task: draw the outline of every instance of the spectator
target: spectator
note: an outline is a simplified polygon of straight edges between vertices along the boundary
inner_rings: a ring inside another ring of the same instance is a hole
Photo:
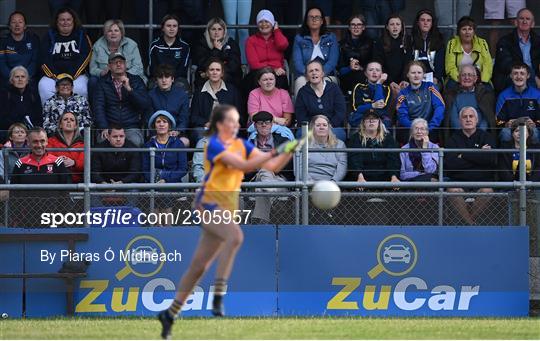
[[[316,181],[323,180],[339,181],[343,180],[347,172],[347,153],[343,152],[309,152],[308,157],[308,180]],[[317,115],[312,117],[309,126],[313,131],[313,138],[308,146],[311,148],[345,148],[345,143],[334,134],[331,121],[325,115]],[[302,167],[298,167],[297,171],[301,171]]]
[[[273,116],[273,122],[279,125],[286,126],[291,126],[293,117],[294,109],[293,104],[287,90],[276,88],[276,75],[274,70],[270,67],[265,67],[259,71],[257,79],[258,81],[259,87],[250,92],[248,100],[248,112],[250,119],[255,113],[263,111],[270,112]]]
[[[498,26],[505,18],[505,8],[508,19],[514,19],[519,17],[519,12],[526,7],[526,0],[485,0],[484,5],[484,19],[488,20],[494,26]],[[496,43],[498,39],[498,29],[494,28],[489,30],[490,31],[489,40],[490,46],[493,47]],[[510,22],[515,22],[515,20],[510,20]]]
[[[444,74],[444,63],[445,46],[442,34],[439,32],[436,18],[431,11],[424,9],[417,13],[413,27],[412,36],[413,60],[422,62],[425,71],[424,80],[435,84],[441,86]]]
[[[502,153],[498,154],[499,158],[498,162],[499,170],[499,180],[508,182],[520,180],[519,170],[520,156],[520,149],[521,141],[524,140],[527,148],[538,149],[540,146],[533,144],[532,140],[533,128],[527,124],[525,119],[519,118],[514,121],[511,126],[512,136],[512,140],[507,142],[502,143],[500,147],[506,149],[518,149],[518,151],[509,153]],[[526,153],[526,181],[540,181],[540,153]],[[520,124],[524,124],[526,127],[524,138],[522,140],[519,131]]]
[[[155,130],[156,135],[152,137],[143,145],[148,148],[152,147],[158,150],[155,155],[155,175],[154,179],[151,178],[150,167],[150,153],[143,153],[142,166],[145,181],[151,183],[177,183],[182,182],[182,178],[187,174],[187,157],[186,152],[167,152],[166,149],[173,148],[184,148],[185,146],[179,138],[170,136],[170,132],[174,130],[176,123],[174,117],[166,111],[161,110],[154,113],[150,118],[148,122],[148,128]],[[156,211],[166,213],[172,213],[172,209],[174,198],[170,197],[163,197],[156,200]],[[171,225],[172,221],[169,216],[166,216],[166,220],[163,225]]]
[[[481,83],[477,83],[478,78],[476,68],[472,65],[468,64],[460,66],[458,78],[458,87],[454,89],[447,89],[445,93],[445,98],[446,112],[443,125],[445,129],[445,140],[448,140],[452,132],[461,128],[459,113],[464,107],[469,106],[476,108],[479,118],[479,122],[477,128],[486,131],[486,130],[495,128],[495,95],[491,87]]]
[[[528,81],[531,75],[529,67],[523,63],[517,63],[512,66],[511,77],[513,85],[509,87],[499,94],[496,106],[497,126],[503,128],[500,133],[499,137],[502,142],[509,142],[512,138],[512,132],[510,129],[514,121],[521,117],[526,118],[527,125],[531,127],[532,131],[532,140],[535,144],[539,142],[539,133],[537,128],[540,124],[540,90],[529,85]]]
[[[9,79],[10,85],[6,88],[0,88],[0,141],[5,141],[7,137],[6,131],[13,123],[23,123],[28,127],[41,126],[42,122],[41,105],[40,99],[36,88],[29,83],[29,76],[25,67],[21,66],[16,66],[11,70]]]
[[[383,83],[387,80],[388,75],[382,72],[382,65],[378,62],[374,61],[367,64],[364,74],[365,72],[366,81],[358,84],[354,87],[353,96],[353,111],[349,117],[349,124],[353,127],[358,127],[361,121],[363,116],[368,110],[373,109],[377,111],[381,117],[387,129],[391,128],[393,123],[389,113],[390,88]]]
[[[448,77],[447,88],[456,88],[458,80],[458,71],[460,66],[467,65],[473,65],[479,70],[481,82],[489,84],[491,80],[493,68],[493,62],[489,51],[489,47],[484,39],[477,36],[475,32],[476,28],[474,20],[470,17],[462,17],[458,23],[458,35],[454,36],[447,45],[445,60],[445,69]]]
[[[338,65],[340,85],[344,94],[351,94],[353,89],[358,82],[365,82],[365,77],[364,72],[368,62],[372,61],[375,41],[369,37],[365,32],[366,20],[362,14],[352,15],[348,22],[349,27],[343,39],[339,42],[340,52],[340,60]]]
[[[399,91],[409,85],[405,77],[405,69],[407,65],[412,59],[411,37],[406,32],[405,24],[402,18],[398,15],[391,15],[388,19],[381,39],[376,42],[374,49],[374,59],[382,63],[383,69],[388,75],[387,81],[391,89],[393,98],[397,98]]]
[[[363,152],[353,152],[348,154],[349,170],[351,170],[352,180],[361,183],[369,181],[384,181],[399,182],[400,168],[399,154],[390,152],[375,152],[371,153]],[[369,110],[363,117],[358,131],[349,139],[348,148],[397,148],[397,145],[392,136],[386,129],[378,112],[374,110]]]
[[[450,181],[464,181],[469,182],[494,181],[493,171],[495,164],[496,159],[492,153],[476,153],[450,152],[445,154],[444,163],[445,172]],[[459,114],[462,129],[454,133],[446,144],[446,148],[451,149],[453,148],[482,149],[490,150],[495,144],[493,137],[487,132],[477,129],[478,119],[478,115],[476,111],[473,107],[464,107]],[[463,197],[452,197],[450,200],[464,221],[471,225],[475,225],[475,220],[487,206],[489,202],[489,197],[477,198],[471,207],[467,207]],[[462,193],[466,191],[462,188],[449,188],[448,191],[452,193]],[[490,193],[494,190],[490,188],[480,188],[478,192],[485,193]]]
[[[191,126],[196,129],[192,130],[192,136],[191,140],[195,143],[201,138],[209,123],[210,115],[213,108],[219,104],[229,104],[235,106],[241,112],[241,104],[240,95],[236,87],[231,83],[224,81],[224,73],[225,65],[220,59],[210,59],[206,69],[206,76],[207,80],[200,91],[195,92],[193,98],[191,106]],[[246,118],[241,116],[242,126],[245,126]]]
[[[84,97],[88,97],[87,87],[88,79],[85,73],[91,56],[91,50],[92,44],[81,25],[80,19],[72,9],[68,8],[63,8],[56,13],[55,19],[43,40],[42,47],[42,69],[45,75],[41,79],[38,86],[42,104],[48,99],[54,95],[55,89],[55,83],[57,75],[64,73],[70,74],[74,79],[74,92]]]
[[[10,14],[8,22],[9,32],[6,36],[0,39],[0,86],[7,85],[10,77],[10,73],[13,68],[17,66],[22,66],[27,69],[30,79],[36,80],[38,75],[38,62],[40,50],[39,38],[33,33],[27,30],[26,23],[26,18],[23,12],[15,11]]]
[[[199,67],[195,79],[195,88],[200,89],[207,80],[206,67],[210,59],[218,59],[222,60],[225,67],[224,71],[228,82],[233,83],[236,87],[240,86],[240,82],[242,77],[240,50],[237,42],[227,34],[227,27],[224,21],[219,18],[213,18],[209,20],[203,36],[199,41],[194,53],[193,63]]]
[[[106,140],[96,146],[99,148],[110,148],[117,149],[113,152],[96,152],[92,154],[91,165],[92,172],[91,176],[94,183],[109,184],[113,184],[134,183],[139,182],[142,170],[140,153],[124,151],[125,148],[136,148],[130,141],[126,140],[126,135],[124,129],[120,126],[111,126]],[[127,202],[122,198],[111,196],[113,197],[103,197],[103,200],[96,200],[95,204],[100,205],[102,204],[123,203]],[[131,195],[127,201],[130,206],[136,206],[136,200]]]
[[[389,16],[393,13],[398,13],[405,8],[405,0],[365,0],[361,2],[360,9],[365,14],[367,21],[366,23],[370,25],[382,25]],[[377,39],[379,36],[378,29],[370,29],[368,33],[373,39]]]
[[[540,37],[533,31],[534,23],[534,16],[531,10],[524,8],[517,13],[516,27],[512,32],[502,37],[497,44],[493,81],[497,94],[511,85],[510,75],[512,66],[519,62],[527,64],[531,72],[531,76],[528,81],[529,85],[535,87],[540,87]]]
[[[43,126],[49,135],[56,133],[60,116],[66,112],[70,112],[76,116],[78,124],[81,129],[86,126],[90,127],[92,123],[88,100],[84,97],[73,93],[73,78],[67,74],[61,74],[57,76],[56,87],[56,91],[55,95],[47,100],[43,107],[43,116],[44,120]]]
[[[423,81],[424,77],[424,64],[418,61],[412,61],[407,68],[408,72],[407,74],[410,84],[405,88],[399,92],[399,96],[397,102],[397,110],[399,127],[410,129],[412,121],[417,118],[422,118],[428,121],[431,140],[438,140],[438,130],[444,118],[445,105],[441,95],[434,84],[431,82]],[[400,131],[401,137],[397,140],[402,141],[406,140],[403,135],[404,131]]]
[[[7,134],[8,140],[3,145],[3,149],[8,149],[7,154],[0,150],[0,175],[2,183],[7,183],[11,176],[13,172],[14,167],[17,160],[27,154],[27,151],[17,150],[19,148],[28,148],[27,137],[27,129],[25,125],[21,123],[15,123],[10,126]],[[7,162],[6,162],[3,155],[7,155]]]
[[[175,80],[174,71],[173,67],[168,64],[162,64],[156,67],[154,75],[156,79],[157,87],[149,91],[149,95],[153,112],[160,110],[168,111],[175,118],[176,126],[176,130],[174,134],[180,133],[180,138],[184,144],[184,145],[189,146],[189,140],[186,136],[189,123],[189,96],[182,88],[174,86]]]
[[[66,111],[59,117],[57,125],[58,127],[54,136],[49,139],[48,144],[48,148],[84,148],[84,140],[80,133],[77,116],[70,112]],[[54,151],[53,154],[63,159],[63,162],[65,166],[71,174],[73,183],[79,183],[83,181],[84,163],[84,151]]]
[[[250,20],[251,10],[252,4],[252,0],[222,0],[222,2],[225,19],[228,25],[248,25]],[[249,34],[248,29],[238,29],[238,40],[242,57],[242,64],[246,64],[246,60],[245,45]],[[236,33],[237,29],[230,29],[229,33],[232,38],[236,39]]]
[[[253,121],[255,126],[255,130],[248,140],[259,149],[264,152],[269,152],[286,142],[291,140],[292,132],[289,131],[288,137],[272,130],[274,116],[270,113],[265,111],[261,111],[252,116]],[[248,179],[251,178],[250,181],[267,182],[290,181],[294,180],[293,164],[292,159],[278,174],[264,169],[259,169],[255,174],[247,175]],[[252,215],[252,223],[266,224],[270,223],[270,216],[271,208],[275,198],[256,196],[255,205]],[[262,188],[255,191],[272,192],[282,192],[286,190],[282,188]]]
[[[71,182],[71,177],[69,172],[64,164],[64,159],[49,153],[46,150],[48,142],[47,134],[43,128],[38,127],[28,133],[28,144],[31,149],[31,153],[17,160],[11,178],[11,184],[27,185],[42,184],[67,184]],[[12,191],[10,199],[12,221],[10,226],[16,226],[39,227],[41,223],[41,216],[42,210],[37,209],[43,201],[47,200],[47,209],[51,212],[58,212],[65,211],[68,203],[64,199],[67,193],[66,191],[26,190]]]
[[[125,29],[122,20],[118,19],[110,19],[105,22],[103,28],[103,36],[97,40],[92,49],[92,56],[90,62],[90,75],[89,87],[92,93],[100,77],[104,76],[110,71],[108,60],[110,55],[116,53],[122,53],[126,58],[126,71],[134,75],[141,77],[146,84],[146,78],[144,72],[144,68],[139,50],[138,44],[132,39],[125,36]]]
[[[246,55],[250,71],[244,81],[250,91],[257,87],[255,79],[261,69],[269,67],[274,70],[276,81],[276,86],[281,89],[289,89],[288,81],[284,63],[284,53],[290,43],[279,28],[272,13],[268,10],[263,9],[257,15],[257,20],[258,32],[248,38],[246,42]]]
[[[294,69],[296,76],[294,87],[294,95],[298,94],[299,90],[308,82],[305,76],[307,73],[307,66],[309,62],[315,59],[319,60],[323,66],[325,75],[334,76],[339,58],[339,46],[336,38],[334,34],[327,31],[324,15],[321,9],[317,7],[312,7],[306,12],[301,29],[300,33],[295,36],[293,48],[293,57]]]
[[[192,176],[194,182],[201,183],[204,179],[204,152],[196,152],[193,154],[192,165]],[[199,140],[196,145],[196,148],[200,148],[204,149],[208,142],[208,138],[205,136]]]
[[[401,165],[400,178],[403,181],[436,181],[438,177],[437,171],[438,169],[438,152],[417,152],[405,151],[400,154]],[[435,149],[440,147],[429,140],[429,133],[428,122],[422,118],[418,118],[413,121],[411,125],[409,142],[402,147],[402,149],[420,148],[421,149]]]
[[[174,70],[174,75],[175,85],[182,87],[186,91],[190,91],[190,85],[188,81],[188,71],[190,59],[190,46],[180,38],[180,19],[174,15],[165,15],[161,22],[161,27],[162,35],[157,39],[152,42],[150,49],[150,63],[149,67],[151,75],[154,75],[158,66],[164,64],[172,66]]]
[[[323,64],[317,59],[308,63],[306,67],[306,78],[309,82],[300,89],[296,98],[295,109],[298,126],[307,121],[311,121],[314,116],[319,115],[324,115],[329,119],[333,127],[333,132],[342,142],[347,137],[344,129],[345,113],[346,108],[344,98],[339,86],[332,82],[328,82],[324,78]]]
[[[151,105],[143,80],[138,76],[126,72],[126,59],[124,55],[117,52],[109,56],[109,71],[106,75],[101,77],[97,85],[93,105],[96,127],[101,131],[98,140],[99,143],[107,138],[108,130],[109,126],[122,124],[125,129],[126,138],[139,148],[143,143],[143,136],[140,128],[141,124],[141,116],[145,117]]]

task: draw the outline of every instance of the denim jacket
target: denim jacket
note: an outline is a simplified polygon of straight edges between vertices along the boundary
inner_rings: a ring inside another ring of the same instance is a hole
[[[293,58],[296,76],[297,77],[304,75],[306,65],[311,59],[314,47],[313,41],[312,41],[310,36],[302,36],[298,34],[295,37],[293,49]],[[333,33],[328,33],[321,36],[320,41],[320,46],[324,59],[324,63],[323,67],[325,75],[334,75],[339,58],[339,46],[336,37]]]

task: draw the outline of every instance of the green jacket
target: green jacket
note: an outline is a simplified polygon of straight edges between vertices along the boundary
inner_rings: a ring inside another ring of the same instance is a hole
[[[493,69],[493,61],[489,51],[489,47],[486,40],[474,35],[473,40],[473,47],[471,55],[474,65],[481,71],[481,81],[487,84],[491,80]],[[449,78],[457,82],[458,81],[459,67],[464,54],[459,36],[455,36],[448,42],[445,57],[445,70]]]

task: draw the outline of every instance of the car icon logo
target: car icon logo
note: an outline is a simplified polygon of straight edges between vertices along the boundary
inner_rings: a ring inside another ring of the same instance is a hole
[[[410,251],[409,247],[400,244],[398,245],[392,245],[384,247],[383,258],[383,262],[386,264],[393,262],[400,262],[404,263],[409,264],[411,257]]]
[[[132,265],[140,264],[145,263],[153,264],[157,264],[157,257],[156,257],[152,255],[157,254],[157,249],[149,246],[140,246],[133,249],[132,250],[132,254],[131,261]]]

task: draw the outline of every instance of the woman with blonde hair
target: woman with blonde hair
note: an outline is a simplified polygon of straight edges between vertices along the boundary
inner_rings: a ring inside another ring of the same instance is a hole
[[[400,164],[399,157],[396,153],[389,152],[385,153],[381,152],[353,152],[349,154],[349,167],[353,174],[354,181],[362,182],[373,181],[386,181],[399,182]],[[397,148],[397,144],[392,136],[386,129],[378,112],[372,109],[364,115],[360,124],[359,131],[350,138],[348,144],[348,148]]]
[[[233,38],[228,35],[227,26],[223,19],[219,18],[213,18],[208,21],[205,32],[197,44],[194,49],[193,62],[199,68],[196,73],[195,82],[195,87],[200,89],[207,79],[204,68],[212,58],[217,58],[223,61],[226,66],[225,69],[226,79],[238,87],[242,78],[241,62],[240,49],[238,44]]]
[[[322,180],[342,181],[347,172],[347,154],[344,152],[310,152],[308,158],[308,179],[316,181]],[[345,144],[342,140],[338,139],[332,130],[332,125],[329,119],[323,115],[315,115],[310,122],[309,127],[313,132],[313,138],[308,146],[311,148],[345,148]]]

